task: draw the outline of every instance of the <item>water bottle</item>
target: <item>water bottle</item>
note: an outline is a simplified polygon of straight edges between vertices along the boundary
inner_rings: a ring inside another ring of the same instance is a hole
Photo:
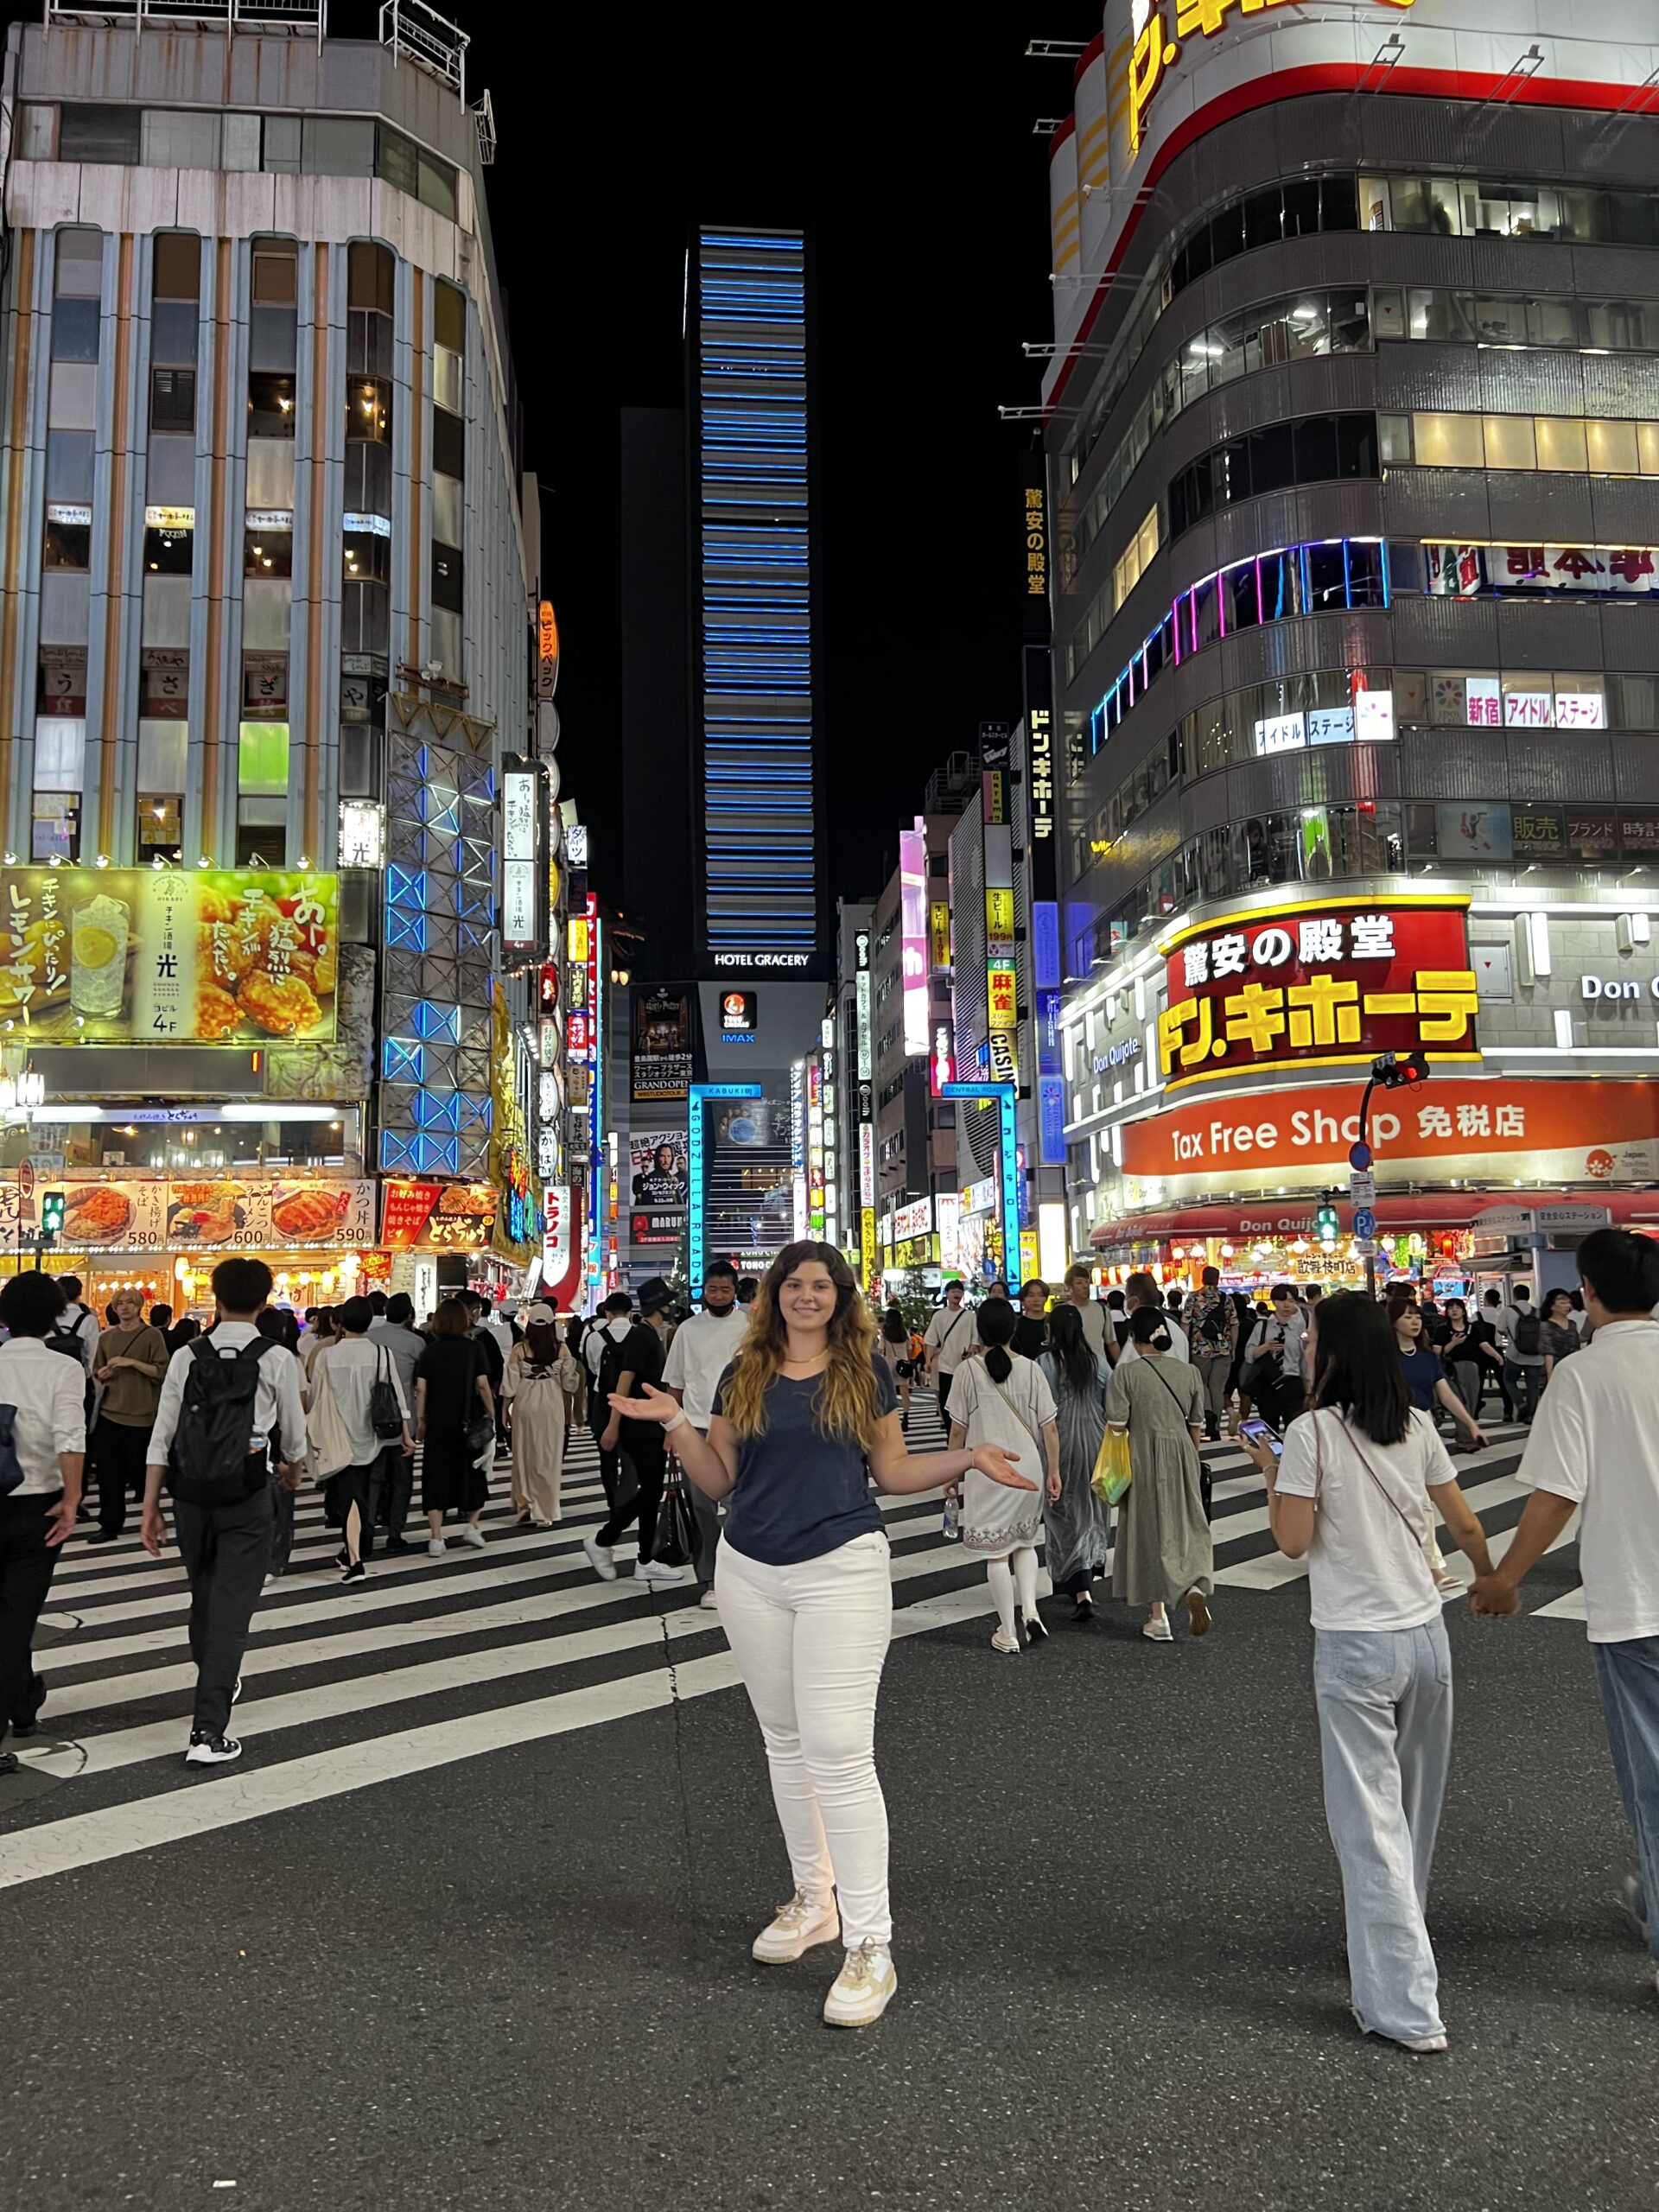
[[[950,1493],[944,1500],[942,1523],[942,1535],[947,1540],[957,1540],[961,1536],[959,1495]]]

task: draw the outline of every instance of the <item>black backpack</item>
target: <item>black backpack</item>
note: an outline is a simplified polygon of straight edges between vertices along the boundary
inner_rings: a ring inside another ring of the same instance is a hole
[[[266,1486],[268,1454],[249,1452],[260,1361],[265,1352],[283,1348],[262,1337],[225,1358],[207,1333],[194,1341],[178,1421],[169,1454],[170,1492],[177,1501],[206,1506],[239,1503]]]
[[[14,1426],[17,1411],[16,1405],[0,1404],[0,1498],[20,1487],[25,1478],[25,1472],[16,1450]]]
[[[1541,1324],[1538,1313],[1529,1306],[1517,1310],[1513,1341],[1515,1351],[1526,1355],[1535,1355],[1540,1351],[1541,1339]]]
[[[86,1368],[84,1348],[79,1331],[79,1321],[85,1318],[87,1310],[80,1305],[66,1307],[59,1320],[42,1339],[48,1349],[74,1359]]]
[[[603,1332],[603,1343],[598,1371],[590,1401],[590,1419],[597,1430],[602,1431],[610,1420],[613,1410],[608,1402],[609,1397],[618,1389],[624,1369],[623,1355],[628,1338],[625,1336],[620,1341],[615,1340],[607,1326]]]

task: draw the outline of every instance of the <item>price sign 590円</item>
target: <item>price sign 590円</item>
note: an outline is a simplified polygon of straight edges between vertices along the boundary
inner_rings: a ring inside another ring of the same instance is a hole
[[[1167,1007],[1158,1020],[1160,1066],[1167,1088],[1230,1076],[1255,1066],[1361,1065],[1384,1051],[1429,1050],[1437,1060],[1478,1060],[1475,1029],[1478,989],[1467,950],[1466,902],[1438,895],[1420,902],[1397,898],[1384,909],[1364,900],[1300,901],[1225,917],[1182,931],[1167,942]]]

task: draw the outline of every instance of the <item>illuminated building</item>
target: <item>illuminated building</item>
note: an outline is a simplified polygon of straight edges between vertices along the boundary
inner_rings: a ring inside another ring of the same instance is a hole
[[[1659,33],[1610,7],[1577,9],[1549,29],[1506,0],[1365,0],[1325,16],[1208,0],[1110,0],[1051,149],[1055,353],[1046,381],[1070,1244],[1120,1268],[1143,1259],[1184,1274],[1212,1259],[1244,1281],[1281,1267],[1332,1278],[1355,1263],[1309,1241],[1321,1191],[1347,1185],[1350,1118],[1371,1046],[1390,1025],[1421,1042],[1439,1071],[1376,1147],[1382,1259],[1427,1258],[1435,1230],[1460,1233],[1459,1260],[1548,1237],[1529,1202],[1659,1216],[1652,921],[1659,837],[1659,158],[1650,116]]]
[[[483,199],[494,135],[488,97],[465,85],[467,37],[438,16],[385,14],[383,42],[327,39],[318,0],[114,11],[48,3],[46,22],[9,33],[0,690],[10,741],[0,754],[6,868],[49,937],[48,899],[67,912],[67,1014],[48,976],[0,1034],[42,1071],[55,1113],[36,1148],[57,1155],[100,1302],[118,1278],[196,1304],[223,1249],[269,1251],[296,1303],[328,1302],[360,1281],[404,1280],[429,1300],[442,1281],[501,1275],[539,1250],[540,1073],[531,982],[559,914],[556,715],[531,692],[538,555],[536,486],[519,474],[516,391]]]

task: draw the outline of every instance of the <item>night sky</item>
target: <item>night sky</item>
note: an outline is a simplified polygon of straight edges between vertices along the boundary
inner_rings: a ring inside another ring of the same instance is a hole
[[[1037,398],[1041,364],[1026,362],[1020,342],[1051,338],[1046,141],[1032,134],[1035,117],[1070,113],[1071,65],[1022,58],[1029,37],[1087,39],[1099,29],[1098,5],[1044,0],[995,10],[638,10],[603,18],[561,9],[539,17],[460,0],[476,82],[492,89],[501,143],[489,195],[524,403],[527,459],[544,486],[545,556],[562,626],[562,765],[594,832],[595,887],[615,899],[608,863],[620,834],[616,487],[619,408],[682,401],[681,289],[685,238],[699,219],[810,229],[818,251],[824,594],[818,606],[833,893],[855,897],[879,886],[930,771],[987,721],[1018,715],[1022,569],[1017,463],[1031,428],[1001,424],[995,407]]]

